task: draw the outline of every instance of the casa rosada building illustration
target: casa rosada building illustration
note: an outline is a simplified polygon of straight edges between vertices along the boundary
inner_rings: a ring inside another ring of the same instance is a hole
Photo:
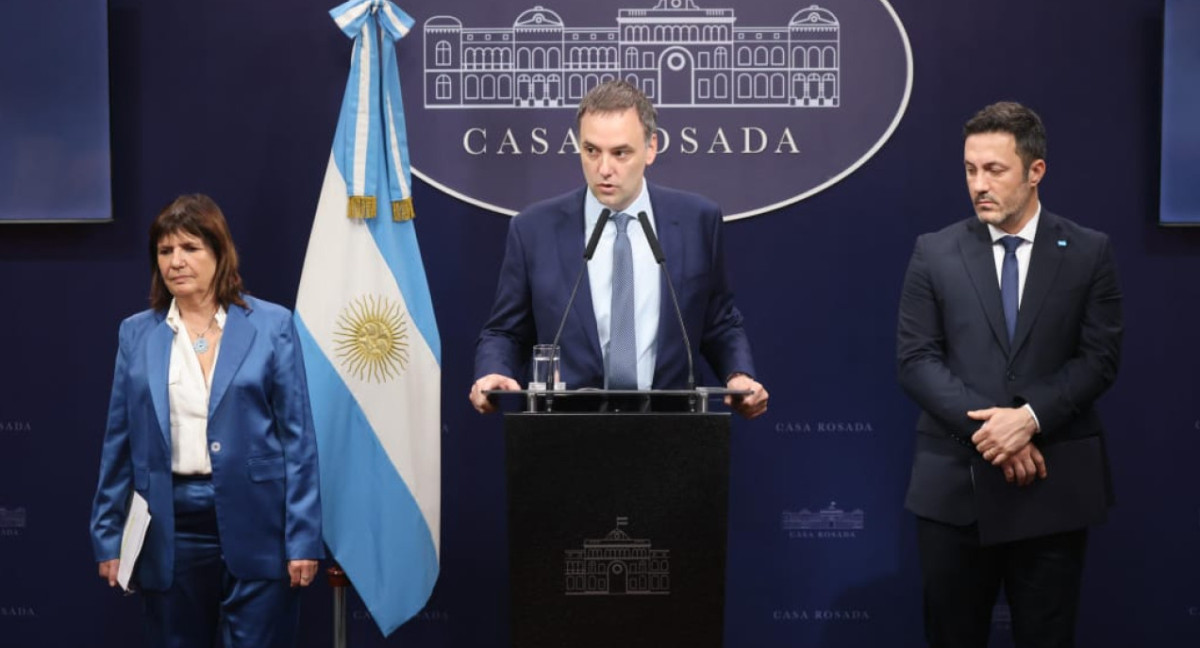
[[[652,9],[618,9],[615,27],[568,27],[555,11],[539,5],[520,13],[510,27],[466,27],[459,18],[442,14],[424,22],[424,107],[430,108],[474,109],[574,107],[589,89],[604,81],[620,78],[635,84],[658,106],[691,107],[838,107],[840,99],[840,26],[835,14],[814,4],[796,12],[786,25],[775,27],[737,27],[734,9],[702,9],[692,0],[659,0]]]

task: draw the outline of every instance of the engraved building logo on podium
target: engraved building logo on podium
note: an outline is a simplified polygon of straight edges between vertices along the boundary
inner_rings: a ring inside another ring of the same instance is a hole
[[[633,538],[623,530],[628,524],[628,517],[617,517],[615,527],[603,538],[585,540],[581,549],[567,549],[564,553],[564,574],[565,594],[569,596],[590,595],[670,595],[670,550],[653,548],[651,539]]]

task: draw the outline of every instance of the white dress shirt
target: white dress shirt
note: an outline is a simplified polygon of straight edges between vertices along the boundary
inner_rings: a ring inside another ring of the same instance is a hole
[[[649,389],[652,385],[656,359],[656,346],[660,312],[661,272],[637,217],[638,213],[645,211],[652,226],[657,230],[645,180],[636,199],[623,211],[632,217],[626,229],[632,249],[634,275],[635,335],[637,350],[637,377],[638,389]],[[611,315],[613,252],[617,233],[615,223],[610,221],[603,232],[594,255],[588,266],[588,275],[599,340],[606,369],[611,333]],[[601,212],[605,208],[590,191],[585,191],[585,242],[590,237]]]
[[[211,345],[213,360],[209,374],[205,377],[185,325],[182,320],[176,302],[172,300],[165,322],[175,333],[169,364],[169,382],[168,387],[170,410],[171,456],[172,473],[184,475],[206,475],[212,472],[207,435],[207,418],[212,376],[215,369],[219,350],[219,339]],[[214,332],[224,327],[227,312],[220,307],[215,316],[216,322],[205,338],[212,340]]]

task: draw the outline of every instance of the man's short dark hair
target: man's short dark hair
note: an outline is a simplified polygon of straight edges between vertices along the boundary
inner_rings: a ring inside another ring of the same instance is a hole
[[[577,130],[583,116],[589,113],[619,113],[631,108],[635,109],[643,128],[647,145],[657,129],[655,108],[646,96],[633,84],[619,79],[604,82],[590,90],[582,99],[578,107],[576,124]]]
[[[1023,163],[1024,168],[1027,172],[1033,162],[1046,157],[1046,135],[1042,120],[1034,111],[1016,102],[1002,101],[987,106],[974,115],[964,126],[964,139],[972,135],[988,133],[1009,133],[1015,138],[1017,152]]]

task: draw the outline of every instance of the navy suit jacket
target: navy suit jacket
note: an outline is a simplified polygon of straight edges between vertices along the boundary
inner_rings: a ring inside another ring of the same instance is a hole
[[[493,311],[478,340],[475,361],[476,377],[494,373],[512,377],[523,383],[532,345],[552,342],[583,259],[586,236],[584,210],[585,188],[532,205],[511,221]],[[704,357],[722,382],[735,372],[755,375],[750,348],[726,275],[721,234],[722,215],[715,203],[703,197],[650,184],[648,191],[668,270],[676,288],[693,353]],[[604,386],[604,366],[588,279],[585,275],[567,319],[560,342],[562,378],[570,389]],[[684,389],[688,378],[685,347],[665,280],[662,284],[653,389]]]
[[[239,579],[276,579],[285,577],[287,560],[323,558],[317,452],[303,361],[290,311],[270,302],[244,297],[249,308],[229,307],[212,379],[207,427],[221,549],[230,572]],[[131,490],[135,490],[147,500],[152,522],[133,578],[147,590],[166,590],[173,582],[174,524],[168,372],[174,332],[165,321],[165,311],[144,311],[126,319],[120,326],[118,351],[91,523],[93,546],[97,562],[117,558]]]
[[[1036,233],[1013,341],[1009,344],[989,229],[975,217],[918,238],[906,275],[900,305],[897,343],[899,383],[922,410],[917,423],[917,442],[906,506],[918,515],[946,523],[964,525],[976,520],[970,469],[971,459],[979,454],[969,439],[982,424],[965,416],[968,410],[1031,405],[1042,429],[1033,439],[1039,445],[1103,434],[1093,403],[1112,385],[1118,369],[1122,331],[1121,298],[1109,237],[1043,210]],[[1106,459],[1102,478],[1108,480]]]

